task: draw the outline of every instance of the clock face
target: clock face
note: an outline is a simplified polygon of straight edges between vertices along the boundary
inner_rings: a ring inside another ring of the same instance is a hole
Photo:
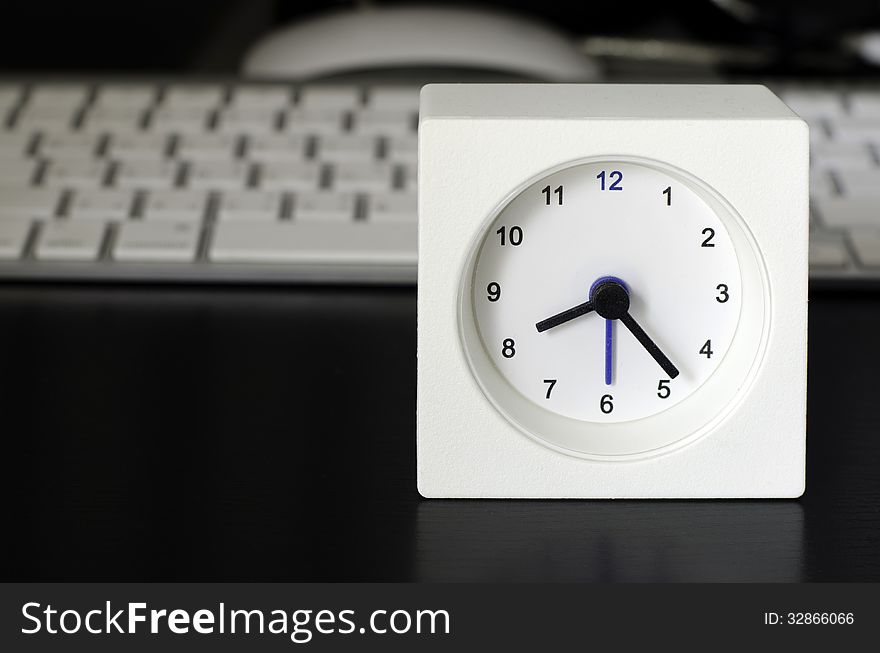
[[[655,415],[688,400],[723,364],[736,335],[744,298],[742,277],[735,244],[715,204],[685,176],[659,166],[623,159],[581,163],[550,173],[513,197],[500,211],[484,233],[469,271],[473,321],[486,355],[501,376],[523,400],[554,414],[589,424],[628,422]]]

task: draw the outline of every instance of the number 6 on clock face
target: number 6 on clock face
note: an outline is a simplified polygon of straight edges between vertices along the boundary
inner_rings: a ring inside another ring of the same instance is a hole
[[[481,344],[500,374],[522,397],[549,412],[583,422],[614,423],[636,420],[660,413],[688,399],[721,365],[738,326],[742,300],[740,268],[734,243],[717,211],[682,177],[659,166],[632,161],[607,160],[573,165],[544,176],[516,195],[499,211],[475,255],[470,297]]]

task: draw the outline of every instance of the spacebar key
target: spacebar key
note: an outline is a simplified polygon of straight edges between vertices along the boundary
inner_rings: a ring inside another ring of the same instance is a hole
[[[275,223],[218,223],[210,252],[210,259],[217,262],[299,263],[339,265],[415,265],[417,258],[417,230],[415,224],[382,224],[362,222],[331,223],[293,222]]]

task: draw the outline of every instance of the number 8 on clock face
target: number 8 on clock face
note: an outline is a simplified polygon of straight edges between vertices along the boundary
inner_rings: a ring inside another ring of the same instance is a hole
[[[654,415],[688,399],[721,366],[738,327],[743,296],[740,268],[732,239],[718,211],[687,177],[656,163],[620,159],[583,162],[551,172],[512,197],[498,212],[478,246],[473,265],[470,298],[481,345],[502,377],[523,397],[546,411],[579,421],[601,423],[627,422]]]

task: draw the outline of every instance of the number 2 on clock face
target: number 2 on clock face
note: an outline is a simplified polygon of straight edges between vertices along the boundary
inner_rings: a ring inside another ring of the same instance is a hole
[[[477,252],[471,298],[480,339],[499,372],[518,393],[547,411],[586,422],[623,422],[653,415],[685,400],[717,370],[736,331],[741,308],[740,271],[735,250],[722,220],[688,183],[656,167],[630,162],[609,161],[576,165],[549,174],[518,194],[499,212]]]

